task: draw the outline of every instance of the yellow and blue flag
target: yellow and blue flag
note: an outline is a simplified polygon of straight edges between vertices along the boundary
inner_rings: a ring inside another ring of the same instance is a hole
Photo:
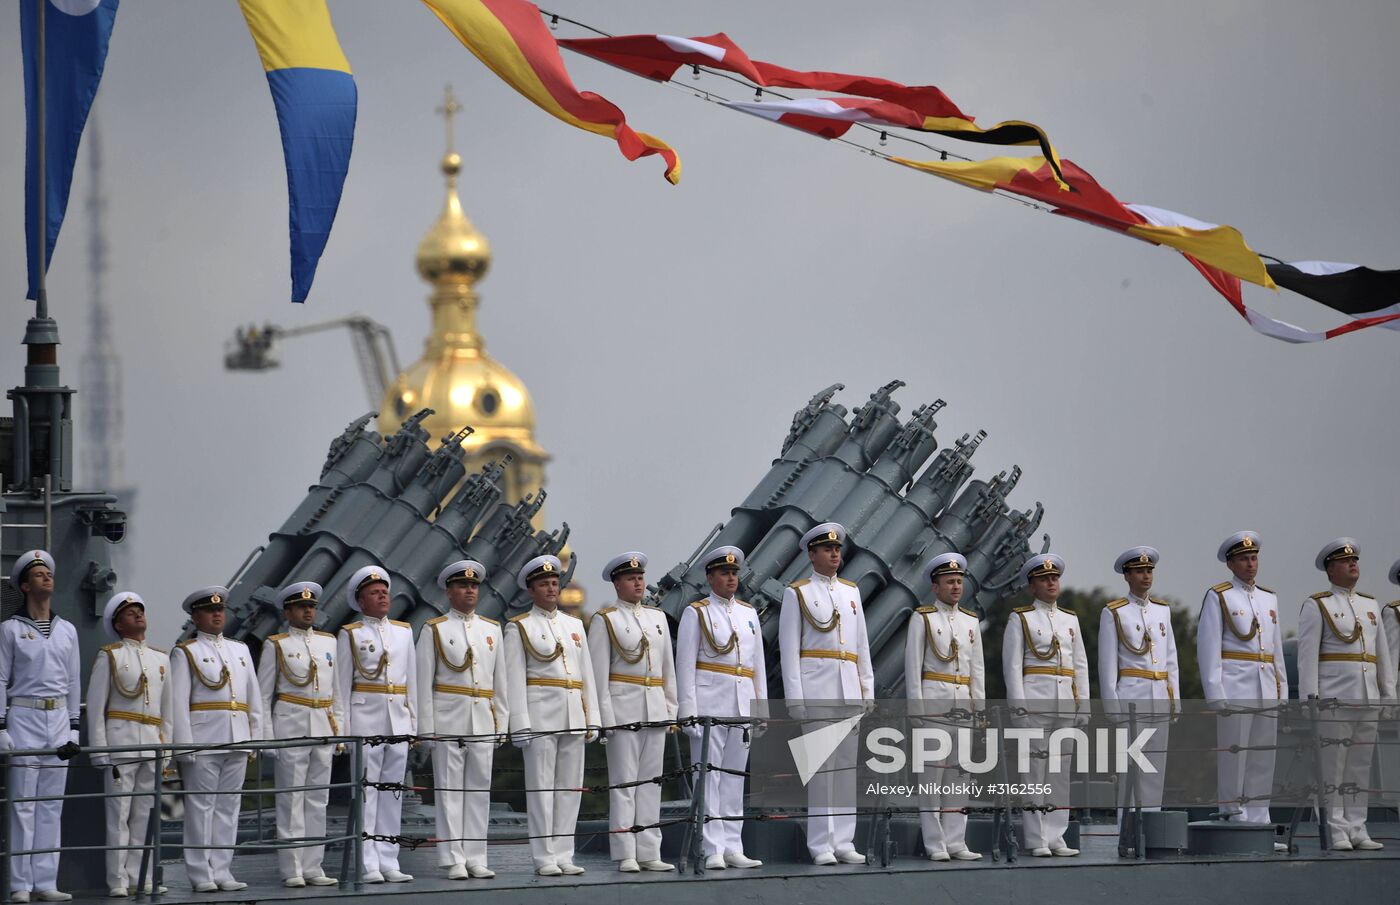
[[[88,114],[102,76],[119,0],[21,0],[20,9],[26,112],[25,232],[28,262],[28,299],[36,298],[40,267],[47,271],[66,210],[78,148]],[[38,15],[40,2],[44,2],[45,110],[44,141],[45,181],[44,250],[38,248],[39,150],[38,110],[39,44]]]
[[[357,91],[350,67],[336,37],[325,0],[238,0],[266,72],[276,109],[283,145],[288,182],[291,258],[292,302],[305,302],[338,209],[351,154],[357,110]]]

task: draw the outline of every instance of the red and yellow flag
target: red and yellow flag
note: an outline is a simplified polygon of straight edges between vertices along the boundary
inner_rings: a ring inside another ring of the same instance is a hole
[[[560,55],[558,43],[544,23],[537,6],[524,0],[423,0],[426,4],[470,52],[502,79],[546,112],[575,127],[614,139],[623,155],[630,160],[656,154],[666,162],[665,178],[674,185],[680,179],[680,161],[675,151],[666,142],[645,133],[635,132],[627,123],[622,110],[595,92],[580,92],[574,85]]]

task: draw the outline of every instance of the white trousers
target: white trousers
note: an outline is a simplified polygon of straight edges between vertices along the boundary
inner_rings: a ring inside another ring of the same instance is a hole
[[[807,846],[812,857],[827,853],[840,853],[854,850],[853,842],[856,828],[855,773],[856,741],[857,733],[852,732],[845,738],[809,782],[808,795]],[[805,732],[814,731],[811,725],[803,727]],[[818,720],[817,726],[825,725]]]
[[[277,796],[277,834],[279,839],[302,839],[324,837],[329,789],[281,792]],[[334,745],[313,746],[276,749],[274,771],[275,785],[279,788],[329,784]],[[278,849],[279,871],[282,879],[323,877],[324,844]]]
[[[1148,728],[1155,730],[1153,737],[1143,748],[1142,757],[1152,765],[1155,772],[1138,769],[1134,781],[1130,782],[1128,773],[1118,774],[1118,787],[1119,824],[1121,828],[1123,814],[1140,802],[1144,811],[1160,811],[1163,801],[1164,787],[1167,765],[1167,751],[1169,742],[1170,722],[1162,719],[1139,719],[1135,725],[1139,733]],[[1128,722],[1124,721],[1116,727],[1127,730]]]
[[[12,803],[10,810],[10,847],[12,851],[57,848],[60,844],[61,800]],[[69,741],[69,719],[66,709],[46,711],[14,706],[8,712],[8,731],[16,749],[56,748]],[[52,755],[12,758],[8,786],[14,799],[61,795],[66,788],[67,763]],[[59,855],[55,852],[35,855],[16,855],[11,859],[11,891],[56,890]]]
[[[185,845],[184,856],[188,877],[192,885],[209,882],[220,883],[234,880],[230,869],[236,843],[241,800],[248,760],[245,752],[219,752],[197,754],[192,764],[185,764],[183,775],[186,790],[183,840]],[[219,846],[215,848],[202,848],[194,846]]]
[[[576,827],[581,795],[577,789],[582,785],[584,766],[584,736],[580,733],[562,733],[533,737],[524,750],[527,814],[531,853],[536,868],[557,864],[573,863]]]
[[[1043,807],[1054,807],[1049,811],[1023,811],[1023,826],[1027,848],[1057,848],[1065,845],[1064,836],[1069,824],[1069,797],[1073,748],[1071,744],[1057,743],[1052,750],[1048,743],[1050,736],[1056,729],[1074,726],[1073,718],[1040,715],[1032,717],[1033,725],[1044,728],[1043,737],[1029,741],[1028,747],[1032,754],[1027,771],[1023,778],[1012,777],[1010,781],[1050,787],[1050,794],[1025,796],[1031,804]],[[1049,756],[1043,756],[1043,752],[1049,752]]]
[[[109,795],[105,802],[108,846],[143,846],[155,798],[154,793],[159,764],[153,759],[103,767],[105,792]],[[107,888],[135,887],[139,879],[143,848],[124,850],[114,849],[105,853]],[[146,881],[152,883],[155,864],[148,862]]]
[[[376,835],[397,837],[400,833],[402,813],[402,792],[364,788],[363,824],[364,832]],[[367,782],[403,783],[406,775],[408,747],[407,741],[390,744],[363,745],[364,776]],[[399,842],[367,841],[362,846],[363,872],[382,872],[399,869]]]
[[[1372,763],[1378,734],[1378,709],[1351,706],[1335,711],[1340,718],[1324,720],[1316,724],[1323,737],[1352,740],[1352,745],[1332,744],[1321,747],[1321,762],[1323,783],[1334,786],[1354,784],[1358,791],[1354,794],[1328,793],[1326,819],[1331,832],[1330,843],[1335,844],[1343,840],[1353,842],[1370,839],[1366,826]]]
[[[664,726],[635,730],[613,730],[608,737],[607,752],[609,784],[615,787],[610,790],[610,824],[613,831],[657,823],[660,817],[661,785],[653,782],[617,789],[618,784],[656,778],[661,775],[667,730]],[[660,860],[662,835],[659,826],[637,832],[612,832],[609,837],[611,858],[615,861],[630,859],[644,860]]]
[[[930,856],[940,852],[951,853],[967,849],[965,840],[967,817],[960,809],[968,804],[969,795],[950,791],[955,787],[968,783],[970,778],[959,771],[954,758],[948,765],[926,768],[917,780],[932,785],[931,793],[920,800],[920,822],[925,853]]]
[[[1237,809],[1241,811],[1236,820],[1247,823],[1270,823],[1269,801],[1273,790],[1276,751],[1271,747],[1276,744],[1278,721],[1274,714],[1243,713],[1217,717],[1217,744],[1222,750],[1235,746],[1264,746],[1262,750],[1220,751],[1218,759],[1218,789],[1219,807],[1223,810]],[[1269,702],[1249,701],[1241,705],[1255,707]]]
[[[702,835],[706,857],[728,853],[743,854],[744,776],[712,770],[705,775],[705,822]],[[729,770],[744,771],[748,765],[749,743],[744,740],[744,727],[716,725],[710,729],[708,764]],[[686,729],[691,741],[691,763],[701,763],[702,726]]]
[[[471,741],[460,747],[454,739],[442,738],[435,743],[433,757],[436,830],[439,841],[436,846],[441,867],[457,865],[487,866],[487,838],[490,801],[491,774],[495,745],[493,741]]]

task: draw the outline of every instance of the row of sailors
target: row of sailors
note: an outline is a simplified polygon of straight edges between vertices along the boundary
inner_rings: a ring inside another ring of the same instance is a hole
[[[644,604],[646,555],[629,550],[606,565],[618,602],[599,611],[589,627],[558,609],[561,563],[550,555],[530,560],[516,576],[534,606],[505,626],[474,613],[484,566],[464,559],[438,575],[451,610],[426,624],[415,642],[409,624],[389,619],[390,577],[377,565],[360,569],[347,587],[348,604],[363,617],[332,635],[314,629],[320,586],[300,581],[281,590],[288,632],[270,637],[256,666],[245,644],[222,636],[226,588],[201,588],[182,602],[198,632],[171,655],[145,643],[145,601],[124,591],[107,601],[102,624],[114,641],[101,650],[87,689],[91,746],[238,744],[252,740],[358,736],[420,736],[433,756],[439,861],[449,879],[490,878],[485,843],[493,751],[507,739],[524,750],[531,855],[540,876],[583,873],[572,857],[585,743],[601,737],[608,746],[611,825],[621,830],[658,822],[661,784],[643,781],[660,775],[666,728],[647,725],[701,717],[744,720],[767,694],[762,629],[755,609],[736,597],[744,553],[720,546],[703,559],[711,593],[683,611],[673,653],[665,614]],[[78,743],[77,631],[50,611],[55,563],[43,550],[20,557],[10,578],[27,602],[0,630],[0,750],[54,748]],[[829,522],[802,537],[814,572],[786,589],[779,615],[779,650],[786,701],[871,701],[875,684],[858,586],[838,577],[846,533]],[[1378,702],[1395,698],[1400,601],[1383,608],[1356,590],[1360,557],[1354,540],[1339,537],[1316,557],[1331,586],[1303,603],[1299,623],[1299,694]],[[1259,535],[1245,530],[1226,539],[1217,553],[1234,577],[1206,591],[1198,631],[1198,655],[1206,697],[1213,702],[1287,699],[1276,595],[1257,584]],[[1002,655],[1008,699],[1058,702],[1033,718],[1061,723],[1084,719],[1090,694],[1086,653],[1076,614],[1057,604],[1065,562],[1042,553],[1021,568],[1035,602],[1010,614]],[[1098,636],[1101,694],[1107,701],[1176,702],[1180,685],[1170,606],[1149,596],[1159,555],[1152,547],[1133,547],[1116,560],[1129,594],[1104,608]],[[974,710],[986,695],[979,618],[959,607],[967,564],[961,555],[947,552],[924,566],[936,601],[911,614],[906,644],[906,690],[911,699]],[[205,747],[178,756],[186,788],[185,861],[196,891],[242,890],[230,871],[240,800],[247,754]],[[749,736],[739,724],[710,729],[706,808],[703,845],[708,869],[755,867],[740,839]],[[1244,713],[1219,720],[1219,778],[1219,795],[1240,822],[1267,823],[1277,721]],[[134,753],[93,756],[107,767],[109,845],[140,846],[162,763]],[[859,863],[853,814],[827,806],[818,782],[809,785],[808,848],[816,864]],[[926,854],[935,861],[972,860],[959,801],[934,799],[920,811]],[[57,848],[61,800],[11,804],[12,850]],[[279,793],[277,830],[286,840],[324,837],[327,789]],[[327,785],[334,745],[276,749],[277,787]],[[13,857],[11,900],[65,901],[56,887],[57,854]],[[660,830],[610,833],[611,855],[623,872],[673,870],[660,856]],[[15,798],[61,795],[65,761],[43,756],[14,758]],[[1036,856],[1078,854],[1065,843],[1068,809],[1025,812],[1026,841]],[[1364,792],[1326,814],[1333,849],[1380,849],[1366,834]],[[282,879],[288,887],[336,884],[323,870],[321,846],[290,846],[279,850]],[[1355,744],[1324,749],[1329,781],[1367,786],[1373,745]],[[366,746],[363,778],[370,783],[399,783],[405,775],[408,743]],[[363,828],[379,838],[399,835],[400,799],[371,785],[365,791]],[[405,882],[395,841],[364,844],[364,882]],[[141,851],[113,849],[106,860],[110,895],[134,893]],[[1068,782],[1045,758],[1033,758],[1028,783]],[[1139,800],[1160,803],[1163,769],[1140,777]],[[693,756],[699,758],[701,729],[688,724]],[[1354,732],[1375,731],[1362,713]],[[1058,786],[1046,800],[1065,800]],[[1389,576],[1400,585],[1400,561]]]

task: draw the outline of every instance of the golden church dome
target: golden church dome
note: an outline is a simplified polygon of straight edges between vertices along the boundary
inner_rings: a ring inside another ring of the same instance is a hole
[[[505,498],[513,501],[543,485],[543,464],[549,457],[534,439],[535,417],[531,396],[522,380],[487,353],[475,321],[479,298],[474,285],[485,276],[491,261],[490,245],[463,211],[456,185],[463,161],[450,149],[441,162],[448,192],[441,213],[419,244],[415,262],[420,276],[433,286],[429,301],[432,311],[432,328],[426,340],[423,356],[397,376],[386,392],[379,416],[379,431],[386,434],[398,429],[405,418],[425,407],[435,410],[422,424],[431,433],[430,446],[467,425],[475,431],[463,444],[469,471],[508,451],[514,460],[506,475]]]

